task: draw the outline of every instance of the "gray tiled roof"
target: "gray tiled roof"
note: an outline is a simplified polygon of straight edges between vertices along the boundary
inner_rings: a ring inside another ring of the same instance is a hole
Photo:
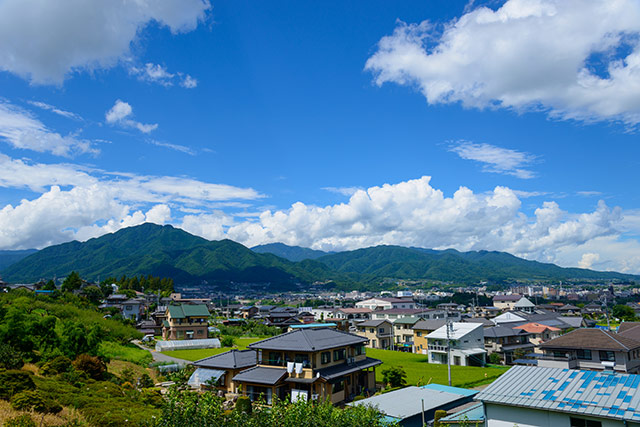
[[[363,344],[368,341],[367,339],[356,335],[330,328],[312,328],[308,329],[299,329],[253,343],[247,346],[252,349],[292,351],[313,352],[328,349],[357,344]]]
[[[484,402],[539,409],[545,411],[554,411],[591,416],[638,421],[640,417],[640,393],[638,389],[640,382],[640,375],[636,375],[567,369],[523,366],[515,366],[474,397]]]
[[[274,385],[278,383],[287,373],[286,369],[257,366],[243,371],[233,377],[233,381],[237,382],[258,383],[256,384]]]
[[[634,349],[640,348],[640,342],[631,339],[619,334],[595,328],[584,328],[577,329],[541,344],[540,347],[544,349],[586,349],[597,350],[628,351]]]
[[[389,320],[384,319],[381,319],[377,320],[369,320],[358,323],[357,324],[356,326],[361,327],[377,327],[382,324],[386,322],[387,323],[391,323],[391,321]]]
[[[341,364],[318,370],[320,376],[328,381],[357,371],[375,366],[382,364],[382,361],[373,358],[367,357],[366,359],[361,361],[350,364]]]
[[[493,326],[495,327],[484,328],[484,334],[485,338],[487,337],[494,338],[507,337],[511,336],[530,335],[526,331],[515,329],[509,327],[501,326]]]
[[[446,321],[445,319],[429,319],[425,320],[422,320],[414,324],[413,327],[414,330],[422,330],[433,331],[445,325]]]
[[[226,369],[236,369],[250,367],[257,364],[257,354],[255,350],[235,350],[235,349],[209,357],[193,362],[193,365],[199,367]]]

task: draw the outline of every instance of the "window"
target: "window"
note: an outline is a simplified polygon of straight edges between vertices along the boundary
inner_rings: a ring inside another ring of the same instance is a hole
[[[383,328],[379,328],[378,331],[380,334],[384,334],[385,333],[385,329]]]
[[[283,366],[283,362],[282,353],[278,352],[269,352],[268,356],[267,365],[279,366]]]
[[[577,351],[577,358],[583,360],[592,360],[592,357],[591,350],[579,349]]]
[[[615,361],[615,353],[612,351],[599,351],[599,357],[601,361]]]
[[[310,367],[309,358],[308,354],[296,354],[294,360],[295,363],[302,363],[304,367]]]
[[[421,337],[422,336],[422,332],[418,331],[416,333],[417,337]]]
[[[339,381],[341,382],[335,383],[334,382],[332,389],[332,393],[336,393],[344,390],[344,380]]]
[[[346,356],[346,350],[344,349],[337,349],[339,350],[334,350],[333,355],[333,360],[335,361],[344,360]]]
[[[370,328],[370,333],[375,333],[375,329],[374,328]]]
[[[355,348],[355,355],[357,356],[365,354],[365,347],[364,345],[360,345]]]
[[[590,420],[572,417],[570,417],[570,426],[573,427],[602,427],[602,425],[601,421]]]

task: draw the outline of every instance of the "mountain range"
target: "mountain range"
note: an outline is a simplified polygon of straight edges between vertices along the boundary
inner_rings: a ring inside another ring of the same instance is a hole
[[[232,282],[255,283],[269,283],[273,289],[290,289],[297,283],[309,284],[315,281],[334,282],[339,285],[375,286],[385,279],[401,279],[467,283],[489,282],[502,283],[518,280],[562,281],[579,280],[607,280],[640,281],[640,276],[575,268],[564,268],[554,265],[525,260],[504,252],[479,251],[461,252],[451,249],[441,251],[428,249],[393,246],[379,246],[335,253],[330,253],[281,244],[262,245],[251,249],[230,240],[210,241],[169,225],[142,224],[83,242],[74,241],[48,247],[27,256],[1,270],[0,274],[8,282],[33,282],[42,278],[63,277],[76,270],[85,278],[92,280],[114,276],[152,275],[173,278],[177,284],[194,285],[206,283],[224,286]]]

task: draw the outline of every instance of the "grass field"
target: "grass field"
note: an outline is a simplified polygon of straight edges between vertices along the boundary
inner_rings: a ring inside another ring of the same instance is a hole
[[[182,350],[167,351],[162,353],[169,356],[187,360],[194,361],[225,352],[230,350],[232,348],[226,347],[215,349],[204,349]],[[241,349],[246,349],[249,344],[260,340],[264,338],[245,337],[235,338],[236,348]]]
[[[143,366],[147,366],[152,361],[152,357],[150,353],[132,344],[124,345],[108,341],[104,341],[99,344],[98,355],[105,357],[111,360],[118,360],[130,362]]]
[[[388,350],[371,349],[367,348],[366,353],[370,357],[382,360],[384,363],[376,368],[376,381],[382,382],[383,378],[382,371],[391,366],[402,366],[407,374],[407,383],[410,385],[424,385],[428,383],[448,384],[447,365],[429,364],[427,355],[400,352]],[[476,367],[452,366],[451,370],[452,374],[452,385],[462,387],[473,387],[491,382],[506,371],[507,367]]]

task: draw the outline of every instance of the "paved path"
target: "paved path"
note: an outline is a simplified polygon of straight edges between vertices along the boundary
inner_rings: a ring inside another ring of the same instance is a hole
[[[190,361],[169,356],[156,351],[155,349],[150,349],[141,344],[139,340],[132,340],[134,344],[142,349],[150,352],[153,358],[154,362],[175,363],[181,365],[187,365],[192,362]]]

